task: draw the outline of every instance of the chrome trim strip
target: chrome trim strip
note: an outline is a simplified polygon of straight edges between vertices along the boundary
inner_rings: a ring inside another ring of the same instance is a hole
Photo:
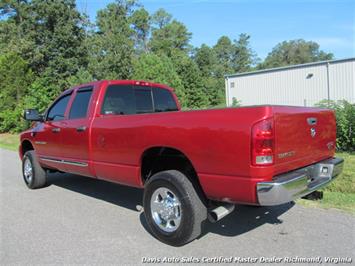
[[[276,176],[273,181],[267,182],[261,182],[257,183],[257,193],[259,204],[263,206],[269,206],[278,205],[289,202],[301,197],[305,196],[326,185],[329,183],[342,172],[344,160],[340,158],[331,158],[303,168],[292,171],[288,173]]]
[[[43,141],[35,141],[35,144],[42,145],[44,145],[48,143],[44,141]]]
[[[55,159],[44,157],[40,157],[41,160],[45,161],[58,163],[70,165],[85,167],[89,166],[88,165],[87,163],[71,161],[65,160]]]

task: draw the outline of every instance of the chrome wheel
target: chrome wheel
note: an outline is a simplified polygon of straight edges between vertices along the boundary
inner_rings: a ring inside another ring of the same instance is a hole
[[[27,183],[30,184],[32,180],[33,176],[33,169],[32,164],[29,158],[26,158],[24,162],[24,166],[23,171],[24,177]]]
[[[176,195],[169,189],[164,187],[162,187],[155,190],[151,198],[150,205],[151,213],[154,221],[157,226],[161,229],[166,232],[174,232],[179,227],[181,220],[181,205],[180,201]]]

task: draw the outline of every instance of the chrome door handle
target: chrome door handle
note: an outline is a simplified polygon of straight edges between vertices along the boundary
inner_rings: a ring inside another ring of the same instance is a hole
[[[81,126],[75,129],[79,132],[82,132],[86,130],[86,126]]]
[[[59,128],[52,128],[52,132],[54,133],[58,133],[62,130]]]

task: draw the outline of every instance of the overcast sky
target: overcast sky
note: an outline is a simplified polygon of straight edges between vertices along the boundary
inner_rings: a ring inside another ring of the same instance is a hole
[[[151,13],[160,8],[164,8],[178,20],[184,23],[192,34],[191,42],[195,47],[205,43],[213,46],[221,35],[226,35],[232,39],[237,38],[240,33],[247,33],[251,35],[251,45],[259,57],[263,59],[277,43],[286,40],[301,38],[318,42],[323,50],[334,53],[337,59],[355,57],[355,1],[347,0],[264,0],[179,0],[141,0],[140,3]],[[96,12],[114,0],[77,0],[79,10],[87,12],[92,20],[95,20]]]

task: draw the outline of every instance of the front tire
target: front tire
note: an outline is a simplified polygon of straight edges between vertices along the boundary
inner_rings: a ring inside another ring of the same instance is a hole
[[[174,170],[168,170],[156,174],[149,179],[145,186],[143,201],[145,218],[151,231],[160,241],[173,246],[181,246],[197,238],[201,233],[203,223],[207,218],[207,209],[202,200],[196,192],[191,181],[185,175],[178,171]]]
[[[46,174],[45,170],[41,167],[36,156],[35,151],[31,150],[26,152],[23,157],[22,164],[22,171],[24,180],[28,188],[33,189],[44,187],[46,183]]]

